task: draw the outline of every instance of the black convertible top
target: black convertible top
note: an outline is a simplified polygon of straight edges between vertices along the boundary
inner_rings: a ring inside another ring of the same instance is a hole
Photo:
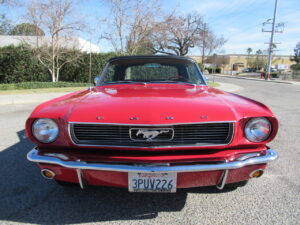
[[[109,62],[117,61],[122,60],[128,60],[132,61],[137,60],[157,59],[158,60],[176,60],[184,61],[195,62],[192,58],[188,57],[181,56],[169,55],[135,55],[133,56],[122,56],[110,58],[108,61]]]

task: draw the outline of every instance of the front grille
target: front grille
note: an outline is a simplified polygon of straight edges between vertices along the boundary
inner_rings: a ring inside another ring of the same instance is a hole
[[[143,126],[137,125],[133,126],[127,125],[96,124],[80,123],[70,123],[70,134],[72,139],[75,144],[84,145],[107,146],[149,147],[186,146],[202,146],[225,145],[230,143],[233,135],[233,122],[223,122],[221,123],[212,123],[190,124],[183,124],[160,126]],[[161,135],[151,140],[145,140],[135,139],[129,134],[134,130],[139,129],[146,130],[144,129],[155,130],[172,130],[172,138],[162,138],[166,135],[163,131]]]

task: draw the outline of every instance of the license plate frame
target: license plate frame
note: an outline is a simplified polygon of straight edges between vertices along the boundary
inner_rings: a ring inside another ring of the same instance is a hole
[[[170,193],[175,193],[177,189],[177,173],[171,172],[173,173],[167,172],[160,173],[142,172],[129,172],[128,175],[128,188],[129,192],[149,192]]]

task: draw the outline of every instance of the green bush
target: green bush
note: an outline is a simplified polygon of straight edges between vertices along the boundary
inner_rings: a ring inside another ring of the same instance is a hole
[[[82,83],[64,82],[23,82],[21,83],[4,84],[0,84],[0,90],[6,90],[25,89],[29,89],[48,88],[69,87],[82,87],[91,85],[88,83]]]
[[[221,73],[221,68],[215,68],[217,69],[212,68],[208,67],[210,68],[205,68],[205,70],[207,70],[210,74],[214,72],[217,73],[221,74],[219,73]]]
[[[7,83],[13,83],[30,82],[34,81],[43,82],[51,81],[51,77],[49,71],[33,56],[31,51],[21,46],[16,47],[12,46],[8,46],[0,48],[0,84]],[[60,72],[60,81],[71,82],[80,82],[85,83],[89,82],[89,62],[90,56],[88,53],[83,53],[78,63],[71,63],[65,64],[62,68]],[[91,56],[92,60],[91,83],[97,75],[98,76],[103,69],[109,58],[115,57],[115,53],[92,53]]]
[[[62,69],[60,73],[60,81],[73,82],[82,82],[86,83],[89,82],[89,54],[86,53],[82,55],[81,60],[77,65],[71,64],[66,64]],[[99,75],[102,71],[104,67],[109,59],[116,56],[115,53],[92,53],[91,56],[92,60],[91,75],[91,82],[93,82],[95,77]]]
[[[290,70],[291,69],[294,71],[300,71],[300,64],[294,64],[290,66]]]
[[[39,63],[36,58],[32,57],[31,52],[21,47],[7,46],[9,47],[0,48],[0,83],[12,83],[32,81],[50,81],[50,77],[49,73],[46,68]]]
[[[271,75],[270,76],[273,78],[279,78],[279,72],[273,72],[269,74]]]

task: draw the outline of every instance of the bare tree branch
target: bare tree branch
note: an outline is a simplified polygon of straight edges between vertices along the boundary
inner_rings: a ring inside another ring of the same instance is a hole
[[[40,36],[36,36],[36,42],[34,47],[32,47],[32,43],[28,43],[25,38],[24,41],[27,47],[31,48],[34,54],[38,59],[41,64],[47,68],[51,75],[53,83],[59,80],[59,73],[61,69],[65,64],[77,61],[81,55],[78,49],[78,44],[72,35],[74,32],[83,29],[82,21],[76,20],[72,17],[73,7],[71,0],[48,0],[40,1],[32,0],[27,6],[27,21],[36,26],[42,28],[45,32],[46,37]],[[74,54],[68,54],[71,50]]]
[[[102,37],[110,42],[118,54],[136,54],[142,50],[150,50],[149,46],[150,42],[149,38],[155,19],[155,18],[159,17],[160,11],[160,0],[151,0],[147,1],[135,0],[103,0],[110,6],[111,12],[110,18],[106,19],[108,25],[107,30],[102,36]]]
[[[153,51],[159,53],[180,55],[184,55],[188,54],[189,50],[195,46],[201,39],[201,33],[203,26],[203,20],[201,16],[197,13],[193,13],[185,16],[177,16],[173,14],[168,16],[162,21],[155,24],[152,34],[150,39],[153,44]]]

